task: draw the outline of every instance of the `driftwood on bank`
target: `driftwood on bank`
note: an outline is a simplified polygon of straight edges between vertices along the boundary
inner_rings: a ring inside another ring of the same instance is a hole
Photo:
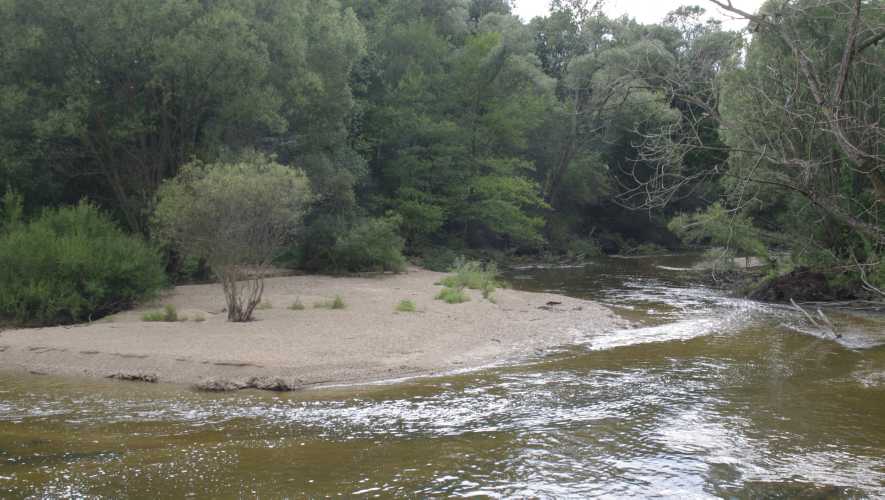
[[[841,334],[837,333],[835,326],[833,324],[820,308],[817,308],[818,319],[816,319],[791,298],[790,301],[794,309],[802,313],[813,326],[832,335],[836,338],[842,338]]]

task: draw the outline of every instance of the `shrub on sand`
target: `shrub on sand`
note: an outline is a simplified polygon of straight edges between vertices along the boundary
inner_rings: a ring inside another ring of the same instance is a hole
[[[330,300],[322,301],[315,303],[314,307],[317,308],[337,310],[346,309],[346,304],[340,295],[336,295],[334,299]]]
[[[466,302],[470,300],[469,296],[465,293],[463,288],[455,288],[445,287],[437,294],[436,299],[444,301],[450,304],[458,304]]]
[[[153,297],[167,282],[159,252],[140,237],[127,235],[106,215],[89,202],[82,202],[76,206],[45,210],[41,215],[29,222],[22,220],[19,209],[20,199],[8,201],[4,210],[7,220],[0,231],[0,322],[33,325],[65,324],[93,320],[124,310],[141,301]]]
[[[184,256],[203,259],[218,277],[227,303],[228,321],[243,322],[251,320],[253,311],[261,302],[264,286],[262,271],[269,267],[273,259],[294,236],[293,232],[311,200],[309,181],[302,171],[276,163],[272,158],[253,154],[239,162],[207,164],[196,162],[181,167],[177,176],[164,182],[159,190],[153,221],[154,234]]]
[[[176,322],[182,320],[186,320],[186,318],[179,318],[176,308],[172,305],[166,305],[162,311],[153,311],[145,313],[142,317],[142,320],[146,322]]]
[[[409,300],[403,300],[399,302],[396,308],[396,312],[412,313],[417,311],[416,305],[413,301]]]
[[[498,280],[498,271],[497,267],[493,262],[485,265],[476,261],[467,261],[463,258],[456,259],[452,271],[453,275],[448,276],[441,280],[440,284],[448,288],[455,289],[465,288],[477,290],[481,290],[484,298],[494,303],[493,295],[496,288],[503,286]]]

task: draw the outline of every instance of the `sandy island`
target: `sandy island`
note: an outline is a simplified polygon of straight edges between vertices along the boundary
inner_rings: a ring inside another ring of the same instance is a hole
[[[479,292],[469,291],[472,301],[454,305],[433,299],[441,287],[434,285],[444,274],[415,269],[407,273],[368,278],[341,278],[321,276],[298,276],[266,279],[265,299],[273,308],[256,311],[256,322],[227,323],[222,295],[217,285],[179,286],[152,304],[85,325],[0,331],[0,368],[41,374],[89,376],[188,384],[207,390],[228,390],[250,388],[285,390],[330,384],[356,384],[405,377],[439,374],[524,358],[584,336],[615,329],[623,323],[608,308],[592,302],[555,295],[498,289],[495,304],[483,299]],[[188,321],[169,323],[142,321],[143,312],[160,308],[167,303],[175,306],[181,316],[206,318],[204,322]],[[348,306],[342,310],[316,309],[312,305],[340,294]],[[416,302],[418,313],[395,313],[395,306],[404,298]],[[297,298],[307,307],[303,311],[288,310]]]

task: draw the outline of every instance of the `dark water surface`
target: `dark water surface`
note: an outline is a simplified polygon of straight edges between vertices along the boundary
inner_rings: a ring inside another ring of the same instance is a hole
[[[552,291],[604,301],[635,324],[633,329],[592,336],[534,362],[517,366],[391,385],[278,394],[251,392],[211,396],[172,386],[0,374],[0,497],[244,497],[317,496],[611,497],[852,498],[885,497],[885,319],[830,313],[845,337],[838,341],[812,329],[791,311],[730,298],[693,282],[676,268],[692,265],[690,256],[641,259],[602,259],[580,269],[515,269],[507,276],[517,289]]]

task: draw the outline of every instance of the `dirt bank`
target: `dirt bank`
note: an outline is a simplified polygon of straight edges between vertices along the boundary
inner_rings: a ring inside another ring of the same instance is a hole
[[[442,373],[520,358],[572,341],[576,337],[616,328],[622,323],[606,307],[590,302],[554,295],[502,290],[496,292],[496,305],[471,292],[472,301],[454,306],[433,299],[439,288],[435,284],[443,274],[414,269],[405,274],[370,278],[341,278],[314,276],[268,278],[264,299],[273,307],[256,311],[256,322],[235,324],[227,322],[220,290],[216,285],[180,286],[153,304],[87,325],[3,331],[0,335],[0,369],[24,370],[39,374],[78,375],[201,385],[209,389],[223,390],[250,387],[283,390],[322,384],[368,382],[400,377]],[[160,308],[169,303],[190,320],[171,323],[142,321],[143,312]],[[348,306],[342,310],[313,308],[315,303],[330,299],[339,294]],[[416,302],[418,313],[395,313],[395,306],[404,298]],[[303,310],[288,309],[297,299],[307,307]]]

